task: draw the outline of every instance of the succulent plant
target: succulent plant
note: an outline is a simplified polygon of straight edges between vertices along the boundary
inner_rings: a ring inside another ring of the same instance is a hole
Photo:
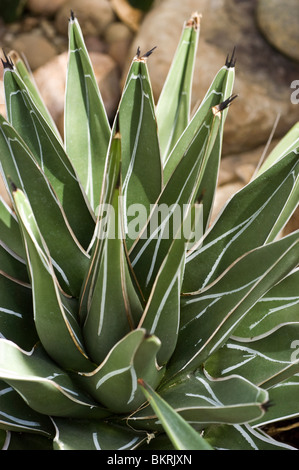
[[[138,449],[291,449],[265,433],[265,425],[298,416],[299,365],[297,355],[299,340],[299,230],[281,237],[282,230],[298,205],[298,127],[292,128],[257,171],[252,181],[230,199],[216,219],[211,221],[221,155],[224,123],[234,97],[235,58],[228,57],[196,110],[190,115],[192,78],[200,27],[200,15],[194,13],[184,26],[174,59],[158,102],[154,103],[147,63],[152,50],[142,55],[139,49],[132,62],[113,123],[109,122],[77,19],[72,14],[69,24],[69,59],[66,84],[65,129],[61,137],[22,60],[15,53],[3,60],[7,118],[0,117],[0,143],[1,169],[11,201],[11,207],[1,199],[0,210],[1,255],[0,294],[0,441],[3,449],[107,449],[111,450]]]

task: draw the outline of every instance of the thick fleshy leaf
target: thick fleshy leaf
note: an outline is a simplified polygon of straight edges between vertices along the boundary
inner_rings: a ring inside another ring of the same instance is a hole
[[[299,146],[299,121],[291,128],[283,138],[281,138],[279,142],[270,153],[267,157],[265,161],[259,169],[257,174],[261,174],[265,171],[271,166],[285,155],[286,155],[292,151],[296,150]]]
[[[216,425],[208,428],[204,435],[206,440],[217,450],[296,450],[294,447],[277,441],[272,438],[262,431],[258,429],[254,429],[250,426],[245,424],[243,425],[236,425],[232,426],[223,424],[224,425]]]
[[[84,188],[93,209],[99,204],[106,157],[110,136],[110,127],[102,99],[78,21],[72,16],[69,23],[69,56],[66,89],[65,118],[65,139],[66,151],[75,169]]]
[[[121,158],[122,162],[121,169],[121,190],[124,201],[124,227],[128,249],[133,243],[128,226],[140,204],[146,212],[145,221],[150,213],[150,205],[155,203],[161,193],[162,179],[162,171],[153,96],[146,61],[150,52],[141,57],[139,51],[132,63],[126,82],[119,108],[119,123],[122,140]]]
[[[214,200],[218,182],[218,177],[222,152],[222,146],[224,127],[228,109],[224,109],[219,131],[216,137],[215,143],[208,159],[201,182],[198,189],[197,200],[200,201],[203,206],[203,232],[205,233],[208,228],[213,209]],[[235,64],[234,51],[231,58],[227,57],[225,66],[220,69],[202,103],[200,106],[201,112],[209,105],[216,105],[228,99],[232,96],[235,77]],[[219,101],[217,102],[217,97]]]
[[[145,298],[148,298],[157,274],[169,249],[176,232],[173,227],[177,227],[176,223],[179,217],[179,227],[190,209],[190,204],[194,203],[203,172],[210,152],[214,144],[221,120],[223,111],[229,103],[228,102],[209,110],[203,124],[198,130],[197,136],[188,143],[184,157],[180,161],[153,208],[149,220],[139,238],[133,246],[130,253],[131,263],[141,290]]]
[[[12,196],[13,188],[9,182],[11,181],[25,193],[29,200],[36,220],[48,247],[60,283],[65,290],[75,296],[79,295],[89,260],[73,233],[66,219],[65,214],[48,181],[36,163],[30,151],[22,139],[4,118],[0,116],[0,137],[1,167],[7,188]]]
[[[295,375],[286,380],[276,384],[268,390],[270,402],[271,405],[266,414],[253,423],[253,427],[260,426],[264,426],[284,420],[297,418],[299,415],[299,404],[297,399],[299,391],[299,374],[295,374]]]
[[[294,322],[299,322],[299,269],[297,268],[271,289],[249,310],[245,317],[237,328],[234,333],[234,337],[250,338],[268,334],[280,325],[285,323]]]
[[[283,278],[298,264],[299,254],[299,230],[280,240],[253,250],[239,259],[217,280],[208,288],[200,292],[183,297],[182,302],[180,330],[176,349],[171,359],[168,371],[170,375],[181,370],[193,370],[201,365],[212,354],[223,345],[226,340],[232,335],[237,326],[248,311],[269,289]]]
[[[216,377],[221,377],[235,373],[239,374],[261,387],[268,389],[291,377],[299,371],[298,354],[298,345],[299,323],[289,323],[282,326],[266,336],[243,340],[231,339],[227,341],[225,345],[209,358],[206,364],[206,367],[210,374]]]
[[[19,75],[29,91],[30,95],[38,109],[45,119],[59,140],[62,140],[56,125],[48,109],[45,104],[43,99],[37,87],[32,73],[27,66],[20,56],[17,51],[10,51],[9,55]]]
[[[199,133],[203,134],[202,126],[207,124],[205,121],[209,111],[214,107],[226,101],[230,97],[233,88],[235,72],[235,60],[233,54],[231,59],[227,58],[226,63],[218,72],[214,78],[206,94],[191,120],[180,137],[164,163],[164,167],[163,180],[165,185],[181,160],[186,154],[186,152],[193,140],[198,138]],[[223,128],[216,139],[217,151],[217,156],[220,151],[219,146],[222,140],[222,136]],[[227,108],[222,110],[221,120],[223,124],[221,124],[222,129],[228,111]],[[198,150],[203,146],[205,139],[201,137],[197,142]],[[214,171],[217,175],[219,162],[218,161]],[[215,154],[213,153],[212,159],[215,164]]]
[[[194,13],[190,19],[184,26],[182,34],[170,69],[159,98],[156,109],[156,113],[158,128],[162,162],[164,162],[175,144],[189,123],[192,85],[195,58],[197,49],[200,29],[200,14]]]
[[[38,434],[13,432],[7,431],[6,434],[6,438],[2,450],[11,450],[15,451],[20,450],[26,451],[30,450],[34,451],[35,450],[39,451],[44,450],[49,451],[53,450],[52,440],[47,437],[42,436]]]
[[[138,389],[137,382],[138,377],[143,377],[155,388],[162,378],[163,370],[158,368],[156,361],[157,352],[160,346],[160,341],[156,337],[147,335],[146,331],[142,329],[135,329],[116,344],[99,367],[90,373],[81,374],[82,380],[82,384],[96,400],[114,412],[123,413],[133,411],[144,402],[144,397],[140,389]]]
[[[6,247],[13,251],[16,255],[24,259],[26,256],[19,226],[16,216],[11,207],[9,206],[0,195],[0,234],[1,242],[4,243]]]
[[[205,372],[197,371],[196,373],[187,375],[184,379],[177,383],[175,382],[166,387],[160,386],[159,391],[159,395],[163,399],[191,425],[195,425],[198,428],[203,428],[212,423],[222,423],[239,424],[254,421],[258,418],[264,415],[265,409],[264,407],[268,401],[268,392],[258,387],[240,376],[235,375],[222,379],[214,379]],[[161,430],[161,423],[151,409],[147,406],[133,414],[128,419],[128,423],[137,428],[144,429]]]
[[[6,98],[8,119],[10,123],[26,143],[39,166],[52,186],[62,206],[71,227],[82,246],[86,249],[94,232],[95,222],[85,195],[80,183],[70,161],[65,152],[61,142],[60,142],[45,118],[38,108],[30,92],[15,69],[8,67],[4,73],[4,83]]]
[[[38,340],[33,319],[32,291],[30,286],[16,281],[0,271],[0,322],[1,328],[0,337],[5,338],[14,342],[22,348],[26,350],[30,350]]]
[[[23,259],[18,256],[13,252],[4,244],[0,240],[0,261],[1,271],[21,282],[29,283],[28,273],[26,264],[24,259]]]
[[[138,382],[151,407],[159,419],[164,429],[176,450],[214,450],[201,436],[200,433],[196,431],[164,400],[147,384],[143,380],[139,379]]]
[[[177,342],[177,338],[180,320],[180,297],[181,281],[185,258],[185,249],[186,241],[185,234],[188,240],[189,233],[183,233],[183,224],[179,230],[164,260],[158,273],[138,327],[145,329],[159,338],[161,342],[161,347],[157,354],[157,358],[159,365],[166,364],[173,352]]]
[[[193,292],[206,287],[228,268],[231,263],[248,251],[260,246],[269,241],[269,236],[273,237],[277,219],[285,209],[286,204],[291,193],[297,184],[299,175],[299,161],[297,152],[292,152],[285,157],[255,179],[232,197],[205,237],[201,246],[187,257],[183,284],[182,288],[183,292]]]
[[[102,408],[87,395],[83,393],[81,389],[76,386],[70,376],[49,358],[40,346],[35,348],[29,352],[25,352],[12,342],[0,338],[0,378],[16,390],[23,398],[32,409],[40,413],[51,416],[57,416],[92,419],[101,419],[111,415],[108,411]]]
[[[27,432],[38,433],[50,437],[54,435],[55,431],[52,423],[49,417],[36,412],[28,406],[15,390],[4,382],[0,380],[0,428],[5,430],[21,432]]]
[[[90,370],[93,366],[89,360],[84,349],[81,330],[77,318],[77,301],[65,295],[61,290],[58,284],[47,248],[42,238],[32,212],[30,205],[22,192],[18,189],[14,194],[15,203],[20,224],[22,228],[24,238],[26,245],[27,257],[31,280],[34,310],[34,319],[38,335],[44,347],[49,355],[63,367],[70,369],[85,370]]]
[[[105,237],[93,293],[83,328],[83,333],[87,350],[93,361],[99,364],[103,361],[113,346],[136,326],[135,317],[140,318],[142,310],[141,306],[132,285],[128,285],[131,281],[124,249],[122,233],[119,223],[121,223],[121,215],[119,211],[119,192],[115,191],[113,203],[107,209],[107,230],[101,235]],[[131,293],[135,294],[133,300]]]
[[[146,438],[145,433],[136,434],[133,430],[127,427],[118,426],[110,423],[95,421],[71,420],[56,418],[53,420],[56,427],[56,436],[54,440],[54,450],[117,450],[121,451],[126,450],[135,450]],[[107,456],[107,463],[110,464],[109,457],[113,462],[113,456]]]

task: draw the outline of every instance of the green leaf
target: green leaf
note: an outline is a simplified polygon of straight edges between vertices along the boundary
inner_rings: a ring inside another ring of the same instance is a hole
[[[192,85],[195,58],[197,49],[200,29],[200,16],[196,12],[184,26],[182,34],[170,69],[159,98],[156,109],[156,113],[162,162],[164,162],[179,138],[189,123]]]
[[[285,323],[294,322],[299,322],[299,294],[298,290],[299,280],[299,269],[297,268],[288,275],[267,292],[248,312],[237,328],[234,333],[234,337],[251,338],[256,337],[270,333],[273,329]]]
[[[262,173],[275,163],[286,155],[295,150],[299,147],[299,122],[297,122],[286,134],[283,138],[281,138],[279,142],[270,153],[260,168],[257,174],[258,175]]]
[[[79,24],[76,18],[72,17],[69,23],[69,56],[66,89],[65,118],[65,142],[67,154],[72,162],[87,195],[93,210],[99,204],[106,157],[110,136],[110,127],[103,102],[84,41]]]
[[[28,432],[37,433],[49,437],[54,436],[54,427],[49,417],[36,412],[28,406],[15,390],[4,382],[0,380],[0,407],[1,411],[0,416],[0,428],[5,430],[21,432]]]
[[[64,212],[48,181],[36,163],[30,151],[22,139],[4,118],[0,117],[0,145],[2,169],[7,188],[12,196],[13,190],[10,183],[11,181],[26,194],[28,198],[39,227],[49,249],[56,272],[62,287],[67,292],[75,296],[79,295],[88,264],[88,257],[78,242],[70,228]]]
[[[37,451],[44,450],[49,451],[53,450],[52,440],[46,437],[40,435],[29,433],[7,432],[6,437],[5,443],[2,450],[24,450],[22,451],[39,450]]]
[[[118,342],[112,349],[99,367],[90,373],[81,373],[82,384],[96,400],[114,412],[119,413],[131,412],[143,403],[144,399],[142,392],[137,388],[137,377],[143,377],[152,385],[156,387],[160,381],[163,370],[158,368],[156,361],[157,352],[160,346],[160,342],[156,337],[147,335],[146,331],[142,329],[135,329]]]
[[[22,282],[28,283],[29,281],[28,273],[26,264],[24,260],[18,256],[13,252],[4,244],[0,242],[0,261],[1,271],[11,277]]]
[[[204,238],[202,245],[187,257],[182,292],[193,292],[206,287],[228,268],[236,259],[245,253],[272,240],[276,233],[275,226],[277,221],[285,207],[294,188],[298,186],[299,168],[298,153],[291,152],[233,196]]]
[[[30,350],[38,340],[33,319],[32,291],[30,286],[16,281],[0,271],[0,314],[1,336],[16,343],[23,349]]]
[[[73,380],[47,356],[43,349],[39,346],[28,352],[24,351],[12,342],[0,338],[0,378],[16,390],[22,397],[30,408],[44,415],[80,418],[87,419],[102,419],[112,414],[101,407],[75,385]]]
[[[205,135],[205,130],[202,128],[208,125],[208,131],[210,125],[206,122],[207,116],[212,108],[219,105],[227,100],[231,95],[234,82],[235,70],[234,54],[230,61],[227,57],[226,65],[218,71],[200,105],[186,128],[180,137],[164,163],[164,184],[166,184],[176,167],[185,155],[191,143],[199,152],[207,137],[201,137]],[[227,108],[221,111],[221,120],[224,124],[227,114]],[[218,147],[222,139],[222,129],[216,140]],[[218,163],[214,171],[218,173]],[[197,143],[192,143],[195,138]],[[217,153],[221,150],[218,148]],[[223,124],[219,127],[223,128]]]
[[[159,418],[164,429],[176,450],[213,450],[213,448],[201,437],[199,433],[192,428],[182,417],[147,384],[142,379],[138,379],[138,382],[145,396],[148,400],[153,410]]]
[[[36,106],[47,122],[58,139],[61,140],[61,137],[58,130],[56,125],[46,106],[40,93],[35,83],[33,75],[19,55],[16,51],[12,51],[10,54],[13,63],[19,75],[29,91],[30,95]],[[9,106],[11,104],[9,98]]]
[[[232,338],[220,349],[210,357],[205,366],[211,375],[221,377],[233,373],[238,373],[252,382],[264,388],[268,389],[296,374],[299,370],[298,358],[296,352],[296,346],[298,349],[298,341],[299,323],[289,323],[281,326],[268,335],[246,340],[240,340]]]
[[[126,450],[135,450],[145,438],[144,433],[137,434],[131,429],[109,423],[92,421],[76,420],[71,420],[56,418],[53,420],[56,427],[56,436],[54,440],[54,450],[117,450],[121,451]],[[107,463],[110,463],[109,459],[114,458],[107,456]]]
[[[138,202],[146,211],[145,220],[149,214],[150,205],[155,203],[161,193],[162,179],[162,171],[155,113],[155,109],[146,61],[150,51],[140,58],[139,50],[131,65],[124,89],[119,108],[119,123],[122,139],[121,158],[122,162],[121,169],[121,190],[124,201],[124,229],[127,236],[126,240],[129,249],[133,242],[128,233],[128,226]]]
[[[269,401],[268,392],[258,387],[242,377],[236,375],[223,378],[212,379],[205,371],[197,371],[193,374],[188,374],[181,381],[172,383],[164,387],[163,384],[159,387],[159,395],[164,400],[191,425],[196,426],[201,429],[205,428],[212,423],[221,423],[240,424],[254,421],[264,415],[264,405]],[[129,416],[128,421],[129,424],[139,429],[148,429],[161,431],[161,422],[157,420],[157,416],[152,414],[150,406],[146,406]]]
[[[119,211],[119,193],[116,189],[113,202],[107,209],[107,226],[102,235],[104,242],[97,274],[94,286],[93,293],[83,327],[83,333],[88,353],[95,363],[100,364],[111,349],[121,338],[135,327],[135,319],[141,316],[142,309],[131,282],[124,249],[122,233],[120,225],[121,219],[121,215]],[[132,300],[132,293],[135,295]]]
[[[130,260],[139,285],[143,295],[147,299],[153,286],[154,281],[173,240],[178,221],[180,226],[191,206],[195,201],[198,188],[210,152],[213,147],[220,123],[223,110],[229,103],[225,103],[219,107],[215,107],[208,112],[203,126],[201,126],[195,139],[190,142],[185,154],[179,163],[162,192],[157,202],[153,207],[149,220],[130,252]]]
[[[217,450],[295,450],[295,448],[289,445],[276,441],[261,430],[255,429],[248,425],[236,425],[232,426],[223,424],[224,425],[215,425],[210,427],[204,435],[206,440]]]
[[[5,246],[14,252],[18,257],[25,259],[26,254],[25,253],[23,242],[19,226],[16,215],[13,211],[4,200],[0,195],[0,226],[1,242],[5,244]]]
[[[239,259],[221,276],[205,290],[182,298],[181,319],[180,330],[176,349],[171,359],[167,374],[171,375],[180,371],[193,370],[201,365],[212,354],[216,352],[233,333],[237,326],[254,304],[272,287],[283,278],[298,264],[299,254],[299,230],[280,240],[253,250]]]
[[[90,362],[85,352],[82,337],[82,333],[77,320],[77,302],[63,293],[58,284],[47,248],[42,238],[27,199],[21,191],[18,190],[14,192],[14,196],[17,212],[22,229],[25,242],[31,279],[34,310],[34,319],[39,338],[49,355],[63,367],[80,370],[89,370],[94,366]]]
[[[299,374],[295,374],[295,375],[275,385],[268,390],[270,403],[271,404],[266,414],[253,423],[253,427],[260,426],[264,426],[275,422],[277,428],[277,422],[292,418],[296,418],[299,414],[299,404],[297,399],[299,390]]]
[[[61,142],[53,131],[48,122],[37,106],[31,94],[18,74],[15,69],[7,68],[4,74],[4,82],[6,98],[8,119],[10,123],[28,146],[38,165],[54,189],[55,193],[61,204],[70,225],[79,242],[86,250],[90,242],[95,226],[95,222],[85,195],[77,176],[68,157],[65,152]]]

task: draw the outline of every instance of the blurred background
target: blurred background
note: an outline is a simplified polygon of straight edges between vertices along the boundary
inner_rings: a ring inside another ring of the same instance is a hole
[[[263,153],[271,133],[275,131],[268,150],[299,120],[299,104],[292,102],[291,96],[294,91],[291,86],[299,77],[299,0],[169,0],[0,0],[0,46],[7,54],[14,49],[26,60],[43,97],[62,135],[65,82],[67,64],[68,20],[72,9],[80,22],[109,118],[113,120],[129,65],[139,45],[143,53],[157,45],[148,63],[154,95],[157,100],[178,43],[184,22],[196,11],[202,14],[197,63],[195,68],[192,105],[196,106],[204,96],[215,74],[224,65],[226,57],[236,46],[236,80],[234,92],[240,96],[232,105],[226,121],[222,161],[215,207],[215,215],[228,198],[250,180]],[[0,111],[5,117],[5,109],[2,76],[4,71],[0,65]],[[298,210],[289,223],[288,232],[299,227]]]

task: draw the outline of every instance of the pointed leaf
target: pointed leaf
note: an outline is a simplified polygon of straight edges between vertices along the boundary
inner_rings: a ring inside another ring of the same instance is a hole
[[[47,122],[58,139],[61,140],[61,137],[58,130],[56,125],[46,106],[40,93],[35,83],[33,75],[19,55],[16,51],[11,51],[9,55],[19,75],[29,91],[30,95],[36,106]]]
[[[93,209],[100,203],[101,186],[110,136],[110,128],[103,102],[84,41],[81,29],[76,18],[72,17],[69,23],[69,57],[66,88],[65,121],[65,139],[66,151],[73,164]]]
[[[234,264],[208,288],[202,292],[187,296],[182,299],[181,322],[177,346],[169,366],[168,374],[176,373],[181,370],[193,370],[201,365],[212,354],[216,352],[233,333],[237,326],[248,311],[268,290],[280,280],[298,264],[299,254],[299,230],[293,234],[280,240],[256,249],[243,256]]]
[[[72,232],[67,221],[63,210],[48,181],[37,165],[30,151],[21,138],[5,119],[0,116],[0,137],[1,167],[7,188],[12,196],[11,181],[27,195],[35,217],[49,249],[59,281],[64,289],[75,296],[79,294],[88,264],[88,258]]]
[[[94,230],[95,224],[90,208],[83,190],[69,159],[65,153],[62,143],[58,140],[52,129],[43,115],[38,108],[30,92],[14,68],[5,69],[4,80],[7,108],[7,112],[10,123],[26,143],[30,149],[36,161],[52,186],[63,208],[69,223],[79,241],[85,249],[88,247]]]
[[[22,349],[30,350],[38,340],[33,319],[32,291],[30,286],[16,281],[0,271],[0,313],[1,337],[12,341],[19,345]]]
[[[4,382],[0,380],[0,428],[7,430],[21,432],[27,432],[38,433],[50,437],[54,435],[54,427],[49,417],[38,413],[29,407],[13,388],[9,386]]]
[[[130,213],[136,203],[141,204],[146,211],[146,219],[149,214],[150,205],[155,203],[161,191],[162,179],[162,171],[153,97],[146,61],[149,53],[142,57],[138,53],[132,62],[123,93],[119,109],[119,123],[122,140],[121,192],[124,198],[124,228],[127,235],[130,220]],[[127,243],[129,249],[134,240],[127,236]]]
[[[28,273],[26,264],[24,260],[18,256],[13,252],[4,244],[0,240],[0,261],[1,271],[11,277],[22,282],[28,283],[29,281]]]
[[[144,433],[136,434],[132,429],[116,426],[110,423],[92,421],[74,420],[55,418],[54,421],[56,428],[56,436],[54,440],[54,450],[117,450],[121,451],[126,450],[134,450],[145,438]],[[107,461],[109,464],[109,456]]]
[[[71,378],[49,358],[41,347],[37,347],[29,352],[25,352],[12,342],[0,338],[0,378],[15,389],[32,409],[43,414],[53,416],[74,417],[86,419],[90,418],[101,419],[110,415],[108,411],[100,407],[76,386]]]
[[[128,334],[114,346],[101,365],[91,373],[81,374],[83,387],[99,402],[114,412],[120,413],[129,412],[135,409],[143,403],[144,399],[142,392],[137,387],[137,377],[145,377],[155,388],[160,381],[163,371],[158,369],[156,362],[156,355],[160,345],[160,341],[153,336],[148,336],[144,329],[136,329]]]
[[[34,310],[34,319],[38,335],[44,347],[50,356],[62,366],[70,369],[85,370],[90,370],[93,365],[89,361],[84,349],[81,330],[76,317],[77,311],[77,302],[64,294],[59,287],[50,258],[50,257],[40,233],[27,199],[21,191],[18,190],[14,192],[14,196],[17,212],[22,229],[25,242],[31,279]]]
[[[191,94],[194,64],[198,43],[200,28],[200,15],[195,12],[184,26],[180,40],[167,77],[158,101],[156,111],[162,162],[164,162],[175,144],[187,126],[189,121],[190,114]]]
[[[228,425],[216,425],[209,428],[204,435],[206,440],[217,450],[295,450],[295,448],[289,445],[277,441],[269,436],[263,431],[258,429],[254,429],[249,425],[236,425],[232,426]]]
[[[124,250],[122,234],[119,225],[121,221],[121,215],[119,211],[119,192],[115,191],[113,204],[107,207],[107,229],[102,235],[105,239],[93,293],[88,311],[83,328],[83,333],[87,349],[94,362],[100,364],[114,345],[126,334],[133,329],[135,324],[134,319],[137,313],[131,310],[135,310],[138,299],[135,293],[135,301],[131,302],[130,295],[133,289],[127,289],[127,285],[130,281],[127,263]],[[138,313],[138,317],[140,317],[142,307],[139,303]]]
[[[13,211],[7,204],[0,195],[0,235],[1,241],[7,247],[20,257],[24,259],[26,255],[17,218]]]
[[[199,433],[192,428],[182,417],[147,384],[143,380],[139,379],[138,382],[143,392],[157,416],[160,420],[164,429],[176,450],[213,450],[213,448],[201,437]]]
[[[159,199],[152,209],[150,217],[146,226],[132,248],[130,254],[131,263],[141,290],[147,300],[151,290],[156,276],[173,240],[177,227],[177,219],[180,227],[189,208],[189,205],[194,203],[203,172],[211,149],[213,147],[220,123],[223,110],[227,104],[222,107],[216,107],[209,111],[207,115],[203,126],[201,126],[195,139],[189,143],[186,153],[180,162],[163,190]],[[161,216],[162,222],[158,221]]]
[[[235,337],[250,338],[268,334],[280,325],[291,322],[299,322],[299,268],[297,268],[273,287],[250,309],[233,334]]]
[[[252,382],[264,388],[268,389],[291,377],[299,371],[299,367],[296,346],[298,349],[298,341],[299,323],[289,323],[282,326],[266,336],[259,337],[245,340],[231,339],[207,361],[206,366],[208,371],[215,376],[223,376],[233,373],[238,373]]]
[[[193,292],[206,287],[228,268],[231,263],[248,251],[266,243],[273,234],[273,229],[279,216],[284,209],[290,194],[298,183],[299,173],[299,161],[297,152],[292,152],[235,194],[227,204],[222,212],[206,235],[200,248],[192,253],[187,258],[182,290],[186,292]]]

